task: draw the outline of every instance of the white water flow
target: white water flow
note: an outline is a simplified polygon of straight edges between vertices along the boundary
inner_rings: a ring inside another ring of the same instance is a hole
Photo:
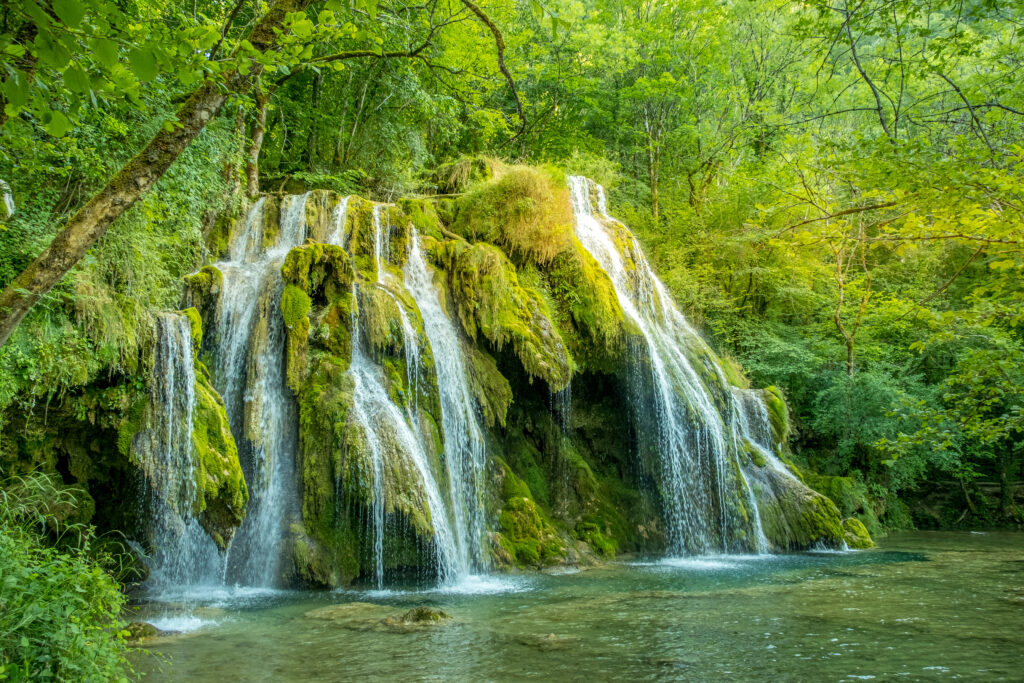
[[[608,215],[602,187],[576,175],[569,178],[578,239],[609,275],[625,314],[635,322],[644,339],[650,371],[648,378],[656,437],[657,456],[661,470],[661,493],[669,542],[669,552],[674,555],[729,551],[732,537],[748,526],[729,504],[735,482],[730,471],[730,444],[735,443],[734,422],[720,413],[698,370],[720,377],[719,369],[695,368],[690,353],[699,364],[703,342],[671,300],[664,285],[657,279],[632,233]],[[596,199],[597,214],[593,211],[592,191]],[[744,481],[738,485],[750,492]]]
[[[375,252],[375,259],[379,281],[384,282],[390,279],[390,275],[382,266],[388,262],[390,247],[390,219],[387,212],[388,206],[383,204],[374,204],[372,213],[372,217],[375,234],[374,246]]]
[[[279,303],[283,288],[280,267],[289,250],[302,243],[306,231],[305,210],[308,193],[282,199],[278,233],[270,246],[266,246],[264,203],[262,197],[250,210],[245,229],[231,244],[229,260],[215,264],[225,276],[216,328],[218,336],[215,365],[216,384],[226,403],[231,427],[241,451],[250,497],[248,513],[229,550],[225,581],[244,585],[268,587],[279,583],[282,542],[288,521],[297,508],[295,484],[296,414],[294,399],[286,385],[284,374],[285,331]]]
[[[449,583],[459,574],[458,553],[448,518],[447,509],[431,468],[426,450],[418,429],[408,422],[411,416],[405,415],[390,397],[382,381],[380,369],[369,358],[358,335],[359,327],[356,321],[354,327],[352,364],[350,370],[355,382],[353,397],[353,409],[356,420],[363,429],[372,465],[372,521],[374,529],[374,554],[376,587],[381,590],[384,586],[385,485],[385,478],[397,474],[388,470],[402,468],[404,464],[397,459],[405,459],[415,468],[419,484],[429,509],[425,511],[433,527],[436,575],[441,583]]]
[[[347,212],[350,196],[344,196],[336,207],[333,216],[330,233],[326,236],[326,243],[342,247],[344,246]]]
[[[752,390],[745,390],[734,387],[733,391],[734,409],[736,414],[738,434],[747,439],[751,446],[757,450],[771,468],[789,478],[796,479],[792,471],[779,459],[774,450],[773,443],[772,429],[767,406],[760,392]]]
[[[152,438],[148,448],[142,449],[143,460],[140,464],[146,485],[151,495],[152,542],[153,548],[149,585],[162,591],[171,587],[212,581],[218,574],[220,561],[216,545],[201,527],[194,513],[197,493],[197,469],[192,444],[193,413],[195,404],[195,381],[190,321],[181,313],[162,313],[157,319],[157,335],[151,392],[151,402],[154,410],[151,430]]]
[[[0,179],[0,194],[6,213],[6,217],[11,217],[15,213],[16,209],[12,190],[6,181]]]
[[[353,398],[353,415],[364,432],[370,463],[369,472],[363,472],[364,480],[370,486],[375,582],[377,589],[384,588],[384,537],[386,533],[385,484],[389,466],[403,466],[394,458],[402,458],[414,467],[428,507],[427,514],[434,531],[435,572],[441,583],[451,583],[459,574],[458,551],[450,522],[450,515],[436,480],[418,423],[415,401],[416,381],[419,375],[421,353],[418,336],[402,304],[384,283],[394,280],[385,268],[387,263],[390,226],[380,219],[387,206],[375,205],[373,211],[373,223],[375,230],[375,254],[378,276],[377,286],[394,300],[400,315],[407,370],[407,386],[412,397],[407,403],[405,412],[393,401],[384,384],[381,370],[364,349],[360,334],[358,312],[353,315],[353,356],[350,371],[355,383]],[[332,232],[332,243],[342,246],[348,201],[343,201],[335,217],[342,228]],[[357,294],[353,284],[353,300]]]
[[[418,233],[413,228],[410,240],[410,251],[404,274],[406,289],[412,296],[423,318],[424,330],[432,351],[441,403],[444,444],[444,461],[452,504],[455,540],[458,553],[458,574],[463,577],[486,568],[482,544],[485,528],[482,497],[487,454],[478,408],[469,386],[466,360],[458,332],[442,308],[436,286],[419,244]]]

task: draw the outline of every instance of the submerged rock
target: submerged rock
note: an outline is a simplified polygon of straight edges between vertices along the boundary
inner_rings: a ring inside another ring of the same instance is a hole
[[[371,603],[357,602],[318,608],[306,613],[305,617],[332,622],[339,626],[351,630],[408,633],[450,624],[453,618],[443,610],[427,606],[419,606],[404,612],[397,612],[391,607]]]

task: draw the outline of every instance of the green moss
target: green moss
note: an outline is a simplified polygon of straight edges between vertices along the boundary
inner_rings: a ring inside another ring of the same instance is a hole
[[[845,518],[855,517],[866,527],[870,535],[879,535],[884,533],[884,528],[878,518],[873,500],[865,484],[852,477],[827,476],[805,471],[804,476],[805,483],[813,489],[826,496],[835,503],[841,514]]]
[[[848,518],[843,520],[844,539],[848,547],[854,549],[866,549],[873,548],[875,545],[863,523],[858,518]]]
[[[130,457],[132,452],[132,445],[135,436],[143,426],[149,399],[141,393],[130,405],[117,425],[117,449],[122,456]]]
[[[775,386],[768,386],[763,391],[763,397],[766,404],[773,433],[773,442],[787,449],[790,432],[790,427],[788,407],[781,390]]]
[[[451,295],[460,321],[467,334],[474,340],[481,334],[499,350],[509,343],[529,377],[541,377],[556,391],[564,389],[572,378],[572,362],[558,329],[543,297],[536,292],[520,286],[515,267],[497,247],[485,244],[468,245],[450,240],[437,250],[439,258],[446,261]]]
[[[844,534],[840,511],[830,499],[808,488],[800,481],[769,468],[765,468],[757,471],[751,483],[757,502],[763,529],[773,548],[783,551],[799,550],[819,545],[838,547],[842,544]]]
[[[512,389],[507,379],[500,372],[492,356],[474,347],[467,348],[468,370],[471,389],[478,403],[487,426],[492,427],[496,424],[505,427],[508,408],[513,399]]]
[[[741,389],[750,389],[750,382],[744,374],[742,368],[737,361],[728,357],[724,356],[719,358],[720,362],[720,367],[725,378],[730,384]]]
[[[217,260],[227,255],[229,251],[232,232],[236,229],[241,211],[235,210],[223,211],[219,213],[212,227],[205,237],[206,246],[213,260]]]
[[[276,244],[280,231],[281,198],[274,196],[267,196],[264,202],[263,209],[263,249],[270,249]]]
[[[425,199],[403,199],[398,202],[401,209],[415,227],[419,233],[438,239],[442,239],[442,222],[433,202]]]
[[[215,313],[224,287],[224,277],[222,272],[214,266],[208,265],[196,272],[184,278],[186,301],[189,306],[198,310],[201,316],[208,319]]]
[[[615,373],[622,368],[621,353],[625,347],[625,333],[624,316],[611,280],[597,262],[574,237],[572,249],[560,255],[545,267],[546,280],[562,321],[572,330],[569,338],[573,354],[584,368]]]
[[[180,312],[187,317],[190,325],[190,335],[192,348],[194,354],[198,354],[202,344],[203,334],[203,320],[198,310],[193,307],[182,309]]]
[[[498,459],[502,474],[502,507],[498,516],[498,525],[500,530],[495,539],[501,551],[498,555],[518,566],[539,566],[556,563],[565,556],[565,546],[542,510],[533,499],[528,485],[514,473],[506,463]]]
[[[205,366],[196,361],[195,406],[193,412],[192,443],[197,462],[197,490],[202,494],[197,497],[196,505],[201,524],[223,549],[244,518],[249,495],[238,456],[237,446],[231,433],[223,400],[212,386]]]
[[[290,329],[294,328],[301,320],[306,319],[312,307],[312,301],[305,291],[290,283],[286,285],[282,294],[281,305],[282,316],[286,327]]]
[[[360,331],[374,351],[386,350],[398,354],[404,347],[404,338],[397,301],[386,291],[376,286],[371,285],[358,287]]]
[[[567,185],[543,170],[529,167],[511,167],[506,169],[493,181],[479,187],[469,195],[459,200],[458,215],[453,225],[454,231],[472,241],[485,241],[500,245],[512,256],[537,263],[546,263],[572,247],[574,220]]]
[[[766,466],[767,462],[760,450],[747,440],[743,438],[742,447],[744,453],[752,464],[762,468]]]

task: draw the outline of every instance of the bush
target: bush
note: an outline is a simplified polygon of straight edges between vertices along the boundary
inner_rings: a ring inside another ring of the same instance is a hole
[[[47,476],[39,475],[0,483],[0,680],[125,681],[132,670],[126,658],[127,648],[120,614],[125,599],[113,577],[104,570],[91,542],[91,527],[63,523],[61,514],[75,504],[72,496]]]

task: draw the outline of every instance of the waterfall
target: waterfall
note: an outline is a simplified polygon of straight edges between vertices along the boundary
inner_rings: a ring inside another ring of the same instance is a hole
[[[354,322],[352,363],[350,371],[355,381],[353,397],[353,410],[357,421],[364,431],[372,465],[372,519],[374,538],[375,579],[377,588],[383,588],[384,574],[383,540],[385,531],[385,468],[398,468],[402,463],[388,462],[386,458],[405,458],[415,469],[429,509],[425,511],[433,526],[437,576],[442,583],[449,582],[459,574],[458,553],[448,519],[447,508],[436,482],[423,441],[418,429],[409,423],[413,416],[406,416],[389,396],[380,376],[380,370],[369,358],[358,335],[359,325]],[[395,452],[387,453],[388,447],[392,447]]]
[[[226,580],[246,585],[274,586],[280,575],[280,550],[288,519],[297,512],[295,481],[295,462],[297,418],[294,399],[286,385],[284,375],[285,331],[279,303],[283,288],[280,267],[289,250],[304,241],[307,194],[286,197],[281,204],[279,230],[271,246],[266,246],[264,199],[258,200],[248,215],[244,231],[234,236],[227,261],[215,264],[225,277],[216,326],[217,342],[214,367],[217,387],[225,400],[232,431],[246,457],[243,462],[251,498],[248,513],[229,551]]]
[[[6,215],[0,217],[5,218],[9,218],[14,215],[16,208],[12,190],[6,181],[0,179],[0,194]]]
[[[754,498],[743,477],[732,473],[737,441],[735,419],[720,413],[710,387],[700,378],[702,373],[713,373],[713,380],[725,387],[720,369],[695,365],[704,361],[706,346],[673,303],[666,289],[653,272],[633,234],[608,215],[603,189],[595,184],[597,214],[593,210],[590,181],[577,175],[569,179],[578,240],[609,275],[624,313],[639,328],[645,357],[636,361],[650,363],[650,373],[639,380],[649,391],[654,423],[657,457],[661,471],[661,494],[671,554],[730,551],[734,535],[760,525]],[[743,489],[754,510],[755,523],[748,522],[728,505],[735,487]],[[760,550],[761,539],[754,540],[753,549]]]
[[[350,196],[344,196],[339,202],[334,212],[331,230],[326,237],[326,243],[344,247],[347,212]]]
[[[197,469],[192,442],[193,414],[196,399],[194,365],[190,321],[181,313],[163,313],[158,316],[151,400],[153,415],[150,433],[152,438],[148,447],[140,450],[140,466],[151,497],[152,540],[154,551],[149,584],[160,589],[214,581],[221,562],[216,545],[201,527],[194,511],[197,493]]]
[[[413,466],[429,509],[425,511],[432,524],[434,533],[435,573],[442,583],[450,582],[461,573],[458,558],[459,554],[450,524],[450,514],[433,471],[424,438],[419,429],[414,399],[406,407],[405,414],[391,398],[385,386],[381,369],[370,357],[361,338],[358,311],[353,311],[353,341],[352,362],[349,372],[354,379],[353,415],[365,435],[371,471],[362,473],[370,489],[375,585],[380,590],[384,585],[384,539],[387,521],[385,513],[385,480],[391,467],[400,467],[401,463],[387,461],[389,457],[402,459]],[[381,218],[387,207],[377,204],[373,207],[374,245],[379,283],[363,285],[378,287],[394,301],[398,310],[403,333],[408,390],[415,397],[417,380],[421,371],[420,363],[421,353],[418,336],[402,304],[384,283],[393,280],[385,268],[388,260],[390,224],[385,225]],[[328,242],[342,247],[348,198],[344,198],[335,213],[335,225]],[[353,301],[357,290],[353,285]]]
[[[438,291],[421,249],[417,232],[412,228],[410,251],[404,274],[406,288],[413,298],[422,316],[425,334],[432,349],[441,404],[444,441],[444,460],[451,498],[460,576],[484,569],[486,564],[482,544],[485,528],[482,497],[487,454],[477,406],[469,385],[466,360],[457,329],[442,309]]]

